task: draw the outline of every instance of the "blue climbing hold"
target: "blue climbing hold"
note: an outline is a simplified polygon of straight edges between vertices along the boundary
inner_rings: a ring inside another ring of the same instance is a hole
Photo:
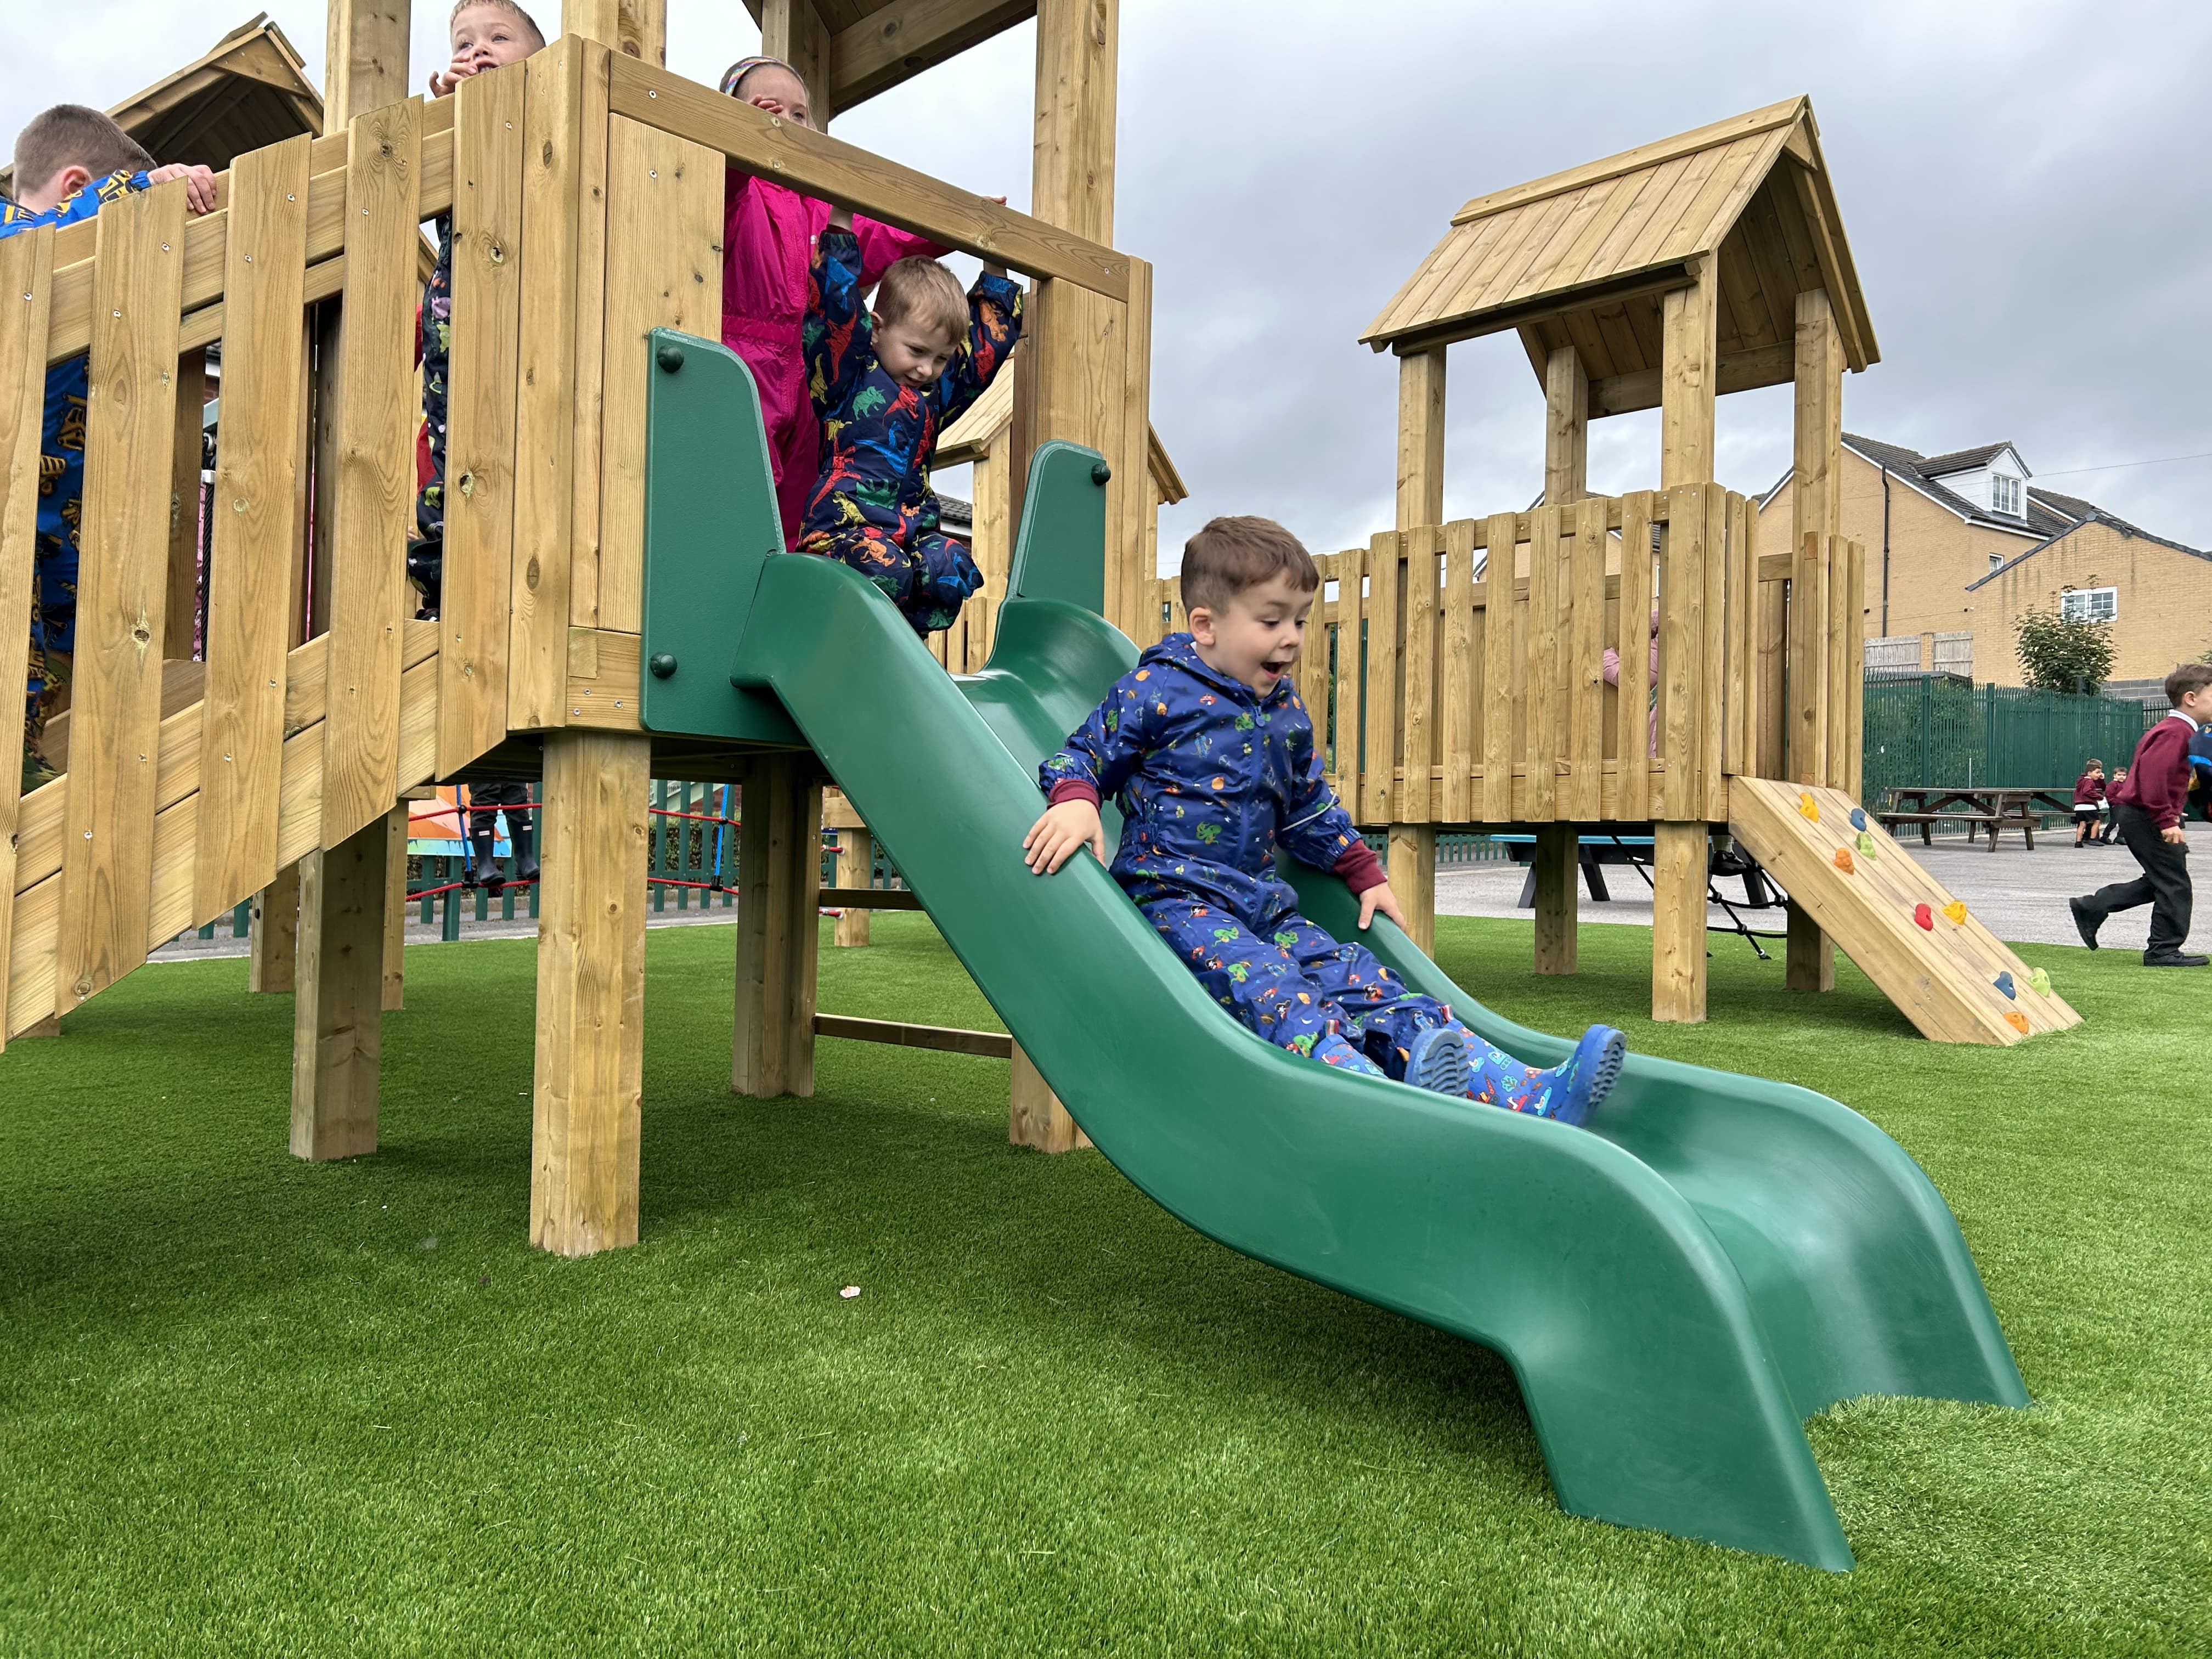
[[[1867,817],[1863,808],[1854,807],[1850,813],[1850,822],[1852,829],[1864,833],[1868,827]]]
[[[2009,999],[2015,999],[2016,994],[2014,979],[2008,969],[1999,973],[1996,977],[1995,983],[1997,988]]]

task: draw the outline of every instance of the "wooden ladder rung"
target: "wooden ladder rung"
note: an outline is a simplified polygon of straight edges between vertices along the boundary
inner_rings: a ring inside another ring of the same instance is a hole
[[[817,1013],[812,1019],[816,1035],[1010,1060],[1014,1044],[1007,1034],[952,1028],[945,1028]]]

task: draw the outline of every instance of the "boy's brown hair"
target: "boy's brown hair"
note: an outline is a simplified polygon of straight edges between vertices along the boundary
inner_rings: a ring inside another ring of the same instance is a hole
[[[58,104],[33,118],[18,135],[14,150],[14,185],[18,197],[41,190],[68,166],[82,166],[94,179],[100,179],[126,167],[134,172],[152,170],[155,160],[111,118],[100,111],[76,104]]]
[[[896,262],[883,275],[872,307],[882,325],[910,321],[945,334],[957,349],[967,342],[969,323],[968,301],[951,270],[933,259],[912,256]]]
[[[2180,665],[2166,678],[2164,689],[2171,705],[2179,708],[2184,696],[2193,692],[2200,692],[2212,684],[2212,664],[2197,662]]]
[[[1201,608],[1217,611],[1243,591],[1279,574],[1287,575],[1294,586],[1306,592],[1320,587],[1320,574],[1310,553],[1290,531],[1273,520],[1247,515],[1214,518],[1186,543],[1181,573],[1181,590],[1186,612]]]
[[[542,30],[531,15],[513,0],[458,0],[448,16],[449,33],[453,23],[465,10],[479,7],[487,8],[508,16],[527,30],[536,43],[533,51],[543,49],[546,43]]]

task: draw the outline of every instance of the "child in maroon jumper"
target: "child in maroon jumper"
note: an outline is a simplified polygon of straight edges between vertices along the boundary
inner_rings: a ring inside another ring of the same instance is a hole
[[[2212,720],[2212,665],[2196,663],[2177,667],[2164,684],[2173,712],[2142,735],[2126,779],[2112,793],[2114,817],[2120,837],[2142,869],[2140,877],[2068,902],[2079,933],[2089,949],[2098,949],[2098,930],[2109,914],[2148,903],[2154,906],[2148,941],[2142,958],[2146,966],[2204,967],[2212,958],[2183,951],[2190,933],[2192,893],[2182,823],[2191,769],[2189,748],[2201,725]]]
[[[2106,793],[2101,760],[2092,757],[2075,783],[2073,795],[2073,815],[2076,828],[2076,839],[2074,844],[2078,848],[2096,841],[2101,804]]]

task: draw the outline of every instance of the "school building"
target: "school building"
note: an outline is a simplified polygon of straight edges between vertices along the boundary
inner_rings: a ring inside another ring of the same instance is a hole
[[[2002,442],[1932,456],[1848,433],[1843,434],[1842,534],[1867,546],[1867,665],[1870,670],[1940,670],[2001,685],[2021,684],[2013,625],[2023,612],[2057,605],[2069,617],[2113,623],[2116,649],[2112,682],[2153,681],[2212,648],[2212,554],[2157,536],[2080,498],[2039,488],[2013,444]],[[1784,550],[1795,540],[1791,481],[1787,472],[1759,503],[1762,550]]]

